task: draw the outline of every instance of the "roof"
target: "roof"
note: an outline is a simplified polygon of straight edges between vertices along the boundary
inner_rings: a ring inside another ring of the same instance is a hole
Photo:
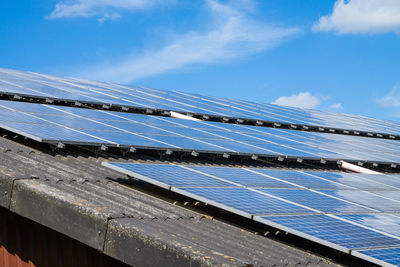
[[[285,266],[330,266],[335,264],[330,260],[265,236],[261,235],[190,209],[171,203],[171,199],[156,197],[126,185],[126,177],[99,165],[105,158],[80,151],[63,151],[55,153],[45,149],[36,149],[2,137],[0,141],[1,152],[0,161],[0,205],[14,212],[73,238],[125,263],[138,266],[148,265],[155,266],[177,265],[206,266],[222,265],[231,266]],[[139,161],[154,161],[154,157],[143,157]]]
[[[0,204],[14,212],[77,240],[111,257],[132,265],[248,266],[283,265],[367,265],[388,263],[369,255],[380,251],[359,252],[366,248],[382,249],[380,244],[390,247],[400,244],[398,234],[384,224],[386,220],[378,218],[380,225],[363,224],[335,217],[336,212],[342,213],[341,204],[351,208],[346,213],[355,213],[386,211],[397,212],[398,201],[385,200],[395,209],[368,208],[384,196],[355,203],[352,198],[341,198],[312,190],[320,189],[311,178],[293,183],[283,178],[287,183],[295,186],[304,197],[298,198],[291,190],[290,197],[279,198],[279,192],[271,194],[244,184],[231,182],[231,178],[243,179],[240,166],[255,174],[260,172],[247,167],[276,168],[272,180],[280,180],[275,175],[283,169],[312,169],[327,170],[314,179],[325,179],[328,175],[354,177],[348,182],[361,192],[365,187],[363,181],[367,181],[370,189],[398,189],[397,184],[388,178],[378,188],[372,179],[357,180],[353,175],[335,173],[344,161],[385,172],[400,172],[399,153],[400,124],[360,116],[305,110],[187,94],[183,93],[58,77],[40,74],[0,69],[5,79],[0,81],[1,133],[0,147],[4,148],[0,162],[1,186],[4,192],[0,199]],[[192,170],[201,176],[195,180],[207,196],[193,194],[190,189],[192,173],[182,174],[179,170]],[[222,177],[210,175],[214,167],[209,165],[223,166],[233,177]],[[127,171],[120,166],[139,166],[151,172],[151,178],[141,174],[142,169]],[[199,181],[216,182],[210,178],[229,183],[210,189]],[[294,209],[270,212],[284,203]],[[258,203],[262,210],[250,209],[252,205]],[[358,243],[360,232],[366,243]],[[198,169],[188,165],[208,165]],[[171,183],[160,182],[166,178],[172,178]],[[236,208],[235,203],[247,206],[242,209]],[[139,164],[130,163],[158,163],[169,165]],[[177,110],[183,119],[174,118]],[[182,187],[174,186],[180,178]],[[294,175],[303,172],[283,171]],[[367,209],[359,209],[360,205],[366,205]],[[266,218],[263,214],[276,214]],[[241,188],[229,189],[233,185]]]

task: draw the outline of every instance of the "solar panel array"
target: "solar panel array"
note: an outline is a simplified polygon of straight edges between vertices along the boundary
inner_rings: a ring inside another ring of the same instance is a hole
[[[187,152],[191,154],[210,153],[226,157],[274,158],[279,160],[294,159],[298,162],[305,160],[321,162],[343,160],[360,163],[365,162],[396,167],[400,166],[400,141],[391,139],[400,139],[400,124],[361,116],[316,111],[185,93],[51,76],[34,73],[0,69],[0,127],[7,130],[43,143],[55,144],[61,147],[67,144],[108,147],[117,147],[134,151],[138,149],[151,149],[166,152]],[[103,163],[108,167],[181,194],[208,203],[284,231],[306,238],[378,264],[389,265],[400,265],[400,177],[393,175],[357,175],[345,173],[277,170],[273,169],[137,164],[130,163]],[[246,120],[264,123],[278,128],[206,121],[211,116],[239,122]],[[158,115],[172,111],[204,118],[200,121],[177,119],[164,116],[150,116],[153,110]],[[66,103],[93,104],[93,110],[60,105]],[[343,134],[334,134],[312,131],[298,131],[309,127],[315,127]],[[147,115],[129,112],[129,109],[146,111]],[[31,99],[34,103],[41,99],[49,104],[25,103]],[[118,107],[120,112],[105,110],[111,107]],[[279,124],[287,124],[292,129],[279,128]],[[23,101],[6,101],[7,97]],[[364,137],[359,134],[383,138]]]
[[[184,120],[164,117],[118,112],[85,109],[10,101],[0,101],[0,127],[26,136],[41,142],[54,143],[93,145],[103,145],[113,147],[127,147],[182,151],[190,151],[235,155],[252,155],[272,157],[311,159],[318,160],[323,159],[334,160],[343,159],[351,161],[372,162],[391,164],[400,164],[400,143],[395,140],[350,136],[269,128],[244,125],[226,124],[214,122]]]
[[[75,102],[103,104],[109,106],[167,111],[175,111],[186,114],[192,114],[218,117],[274,123],[275,125],[286,124],[296,127],[300,126],[315,127],[325,129],[339,129],[355,133],[364,132],[375,136],[400,137],[400,124],[396,122],[390,122],[362,116],[325,112],[288,107],[222,98],[202,96],[202,95],[129,86],[83,80],[79,79],[58,77],[28,72],[0,69],[0,93],[17,97],[32,97],[53,100],[65,100]]]
[[[232,212],[287,232],[291,233],[375,263],[387,266],[400,265],[400,198],[400,177],[395,175],[368,175],[330,172],[274,170],[269,169],[221,167],[178,165],[145,164],[129,163],[105,162],[104,166],[175,192]],[[394,199],[389,195],[397,195]]]

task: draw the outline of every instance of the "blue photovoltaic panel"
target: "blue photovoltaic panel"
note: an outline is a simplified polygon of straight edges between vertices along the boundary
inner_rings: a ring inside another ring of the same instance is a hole
[[[303,172],[305,173],[321,179],[328,180],[333,182],[342,184],[355,189],[365,190],[369,191],[386,190],[393,190],[394,188],[385,184],[375,181],[374,176],[368,177],[368,175],[354,175],[349,173],[329,172],[319,172],[312,171],[308,172]]]
[[[319,239],[324,240],[348,249],[363,249],[377,247],[400,246],[400,240],[360,226],[343,221],[331,216],[325,215],[305,215],[303,216],[276,216],[260,217],[259,220],[266,220],[266,224],[269,221],[301,232]]]
[[[300,172],[290,172],[282,170],[266,169],[249,169],[250,171],[264,175],[276,178],[285,181],[296,184],[302,187],[313,189],[353,189],[350,186],[334,181],[320,177],[310,175]]]
[[[361,254],[365,255],[378,260],[382,261],[381,265],[382,264],[388,263],[393,265],[396,266],[400,266],[400,250],[399,246],[394,248],[383,248],[379,249],[365,250],[357,251],[356,255]]]
[[[385,198],[394,200],[400,203],[400,196],[399,191],[378,191],[373,193],[375,194]]]
[[[104,144],[129,147],[129,146],[159,149],[169,149],[218,153],[228,152],[234,154],[248,155],[279,156],[295,158],[319,159],[323,158],[334,160],[340,159],[373,162],[400,163],[400,146],[397,141],[348,136],[343,136],[342,141],[336,139],[336,152],[330,151],[327,146],[330,134],[317,134],[309,132],[305,132],[282,138],[282,143],[278,143],[280,133],[296,132],[291,130],[277,131],[271,128],[216,123],[212,122],[194,121],[135,114],[43,105],[8,101],[0,101],[0,127],[23,134],[29,137],[34,136],[46,142]],[[348,149],[348,145],[359,144],[360,147],[358,151]],[[382,152],[380,147],[390,147],[397,150]],[[383,183],[376,188],[386,190]],[[288,144],[288,139],[292,144]],[[300,145],[292,145],[296,143]]]
[[[327,213],[359,213],[372,212],[375,210],[370,209],[348,202],[311,191],[302,189],[262,189],[258,190],[278,197],[284,199],[318,210]]]
[[[379,257],[372,250],[384,247],[400,247],[400,210],[399,200],[389,197],[395,194],[399,195],[400,191],[378,191],[371,186],[360,187],[360,181],[366,184],[375,184],[374,180],[390,181],[390,175],[375,175],[369,176],[357,174],[350,175],[338,173],[324,172],[307,172],[264,169],[253,169],[226,167],[202,166],[119,163],[109,163],[102,164],[110,168],[198,200],[246,217],[251,218],[268,225],[354,255],[378,264],[393,262],[393,254]],[[356,186],[345,185],[340,183],[343,176],[347,185],[353,180]],[[379,196],[379,194],[387,193],[386,197]],[[318,190],[307,189],[307,185]],[[332,188],[328,190],[318,189],[328,187]]]
[[[342,199],[356,203],[378,210],[382,212],[400,212],[400,202],[392,199],[385,198],[380,196],[374,192],[370,192],[354,190],[317,190],[320,192]],[[395,191],[399,193],[400,191]]]
[[[235,185],[216,179],[210,177],[199,173],[188,170],[180,166],[174,165],[159,165],[155,168],[152,164],[136,164],[116,163],[112,163],[115,167],[120,169],[120,171],[125,173],[129,175],[136,174],[162,183],[169,186],[180,187],[235,187]]]
[[[239,185],[228,181],[221,184],[221,178],[214,178],[202,175],[195,171],[191,171],[190,166],[181,167],[172,165],[154,165],[123,163],[108,163],[105,165],[116,170],[140,179],[145,180],[153,184],[160,183],[174,187],[181,193],[190,196],[194,195],[201,198],[206,202],[212,202],[243,212],[248,215],[277,214],[315,213],[312,210],[303,208],[256,191],[252,191],[245,188],[240,188]],[[197,187],[189,187],[193,184],[197,186],[201,183],[207,183],[207,185],[201,188]],[[196,178],[189,177],[198,177],[199,181],[195,182]],[[176,179],[172,178],[176,174]],[[211,180],[215,180],[214,184]],[[178,186],[173,186],[174,183]]]
[[[385,214],[345,214],[343,215],[338,215],[338,217],[351,221],[364,226],[373,228],[386,233],[400,237],[400,219],[399,215]]]
[[[198,95],[173,91],[167,91],[141,87],[127,86],[68,78],[58,77],[27,72],[0,69],[0,92],[28,96],[95,103],[103,103],[109,105],[140,108],[148,108],[162,110],[172,110],[184,113],[197,114],[203,114],[233,118],[239,118],[272,122],[353,130],[398,135],[400,134],[400,123],[379,120],[355,115],[326,112],[265,104],[259,104],[248,101],[244,101]]]
[[[370,174],[364,174],[359,176],[365,179],[372,180],[376,181],[375,182],[391,186],[394,189],[400,189],[400,177],[397,175],[388,175]]]
[[[250,215],[275,214],[293,214],[314,213],[313,211],[283,201],[266,195],[243,188],[178,188],[180,190],[203,198],[246,213]]]
[[[190,170],[191,169],[197,170],[206,174],[225,179],[234,183],[237,183],[247,187],[253,187],[253,188],[257,187],[280,188],[297,188],[294,185],[268,177],[267,177],[250,172],[240,168],[218,167],[193,166],[190,166]]]

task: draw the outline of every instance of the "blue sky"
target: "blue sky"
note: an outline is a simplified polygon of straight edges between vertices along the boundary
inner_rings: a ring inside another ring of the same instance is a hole
[[[0,1],[0,67],[77,77],[219,96],[358,114],[393,120],[400,120],[400,0],[301,0],[195,0],[189,1],[167,0],[20,0],[16,1]]]

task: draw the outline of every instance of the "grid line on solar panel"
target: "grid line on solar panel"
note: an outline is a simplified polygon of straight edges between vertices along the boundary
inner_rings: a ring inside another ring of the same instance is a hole
[[[21,72],[6,70],[0,70],[3,78],[14,79],[18,76],[20,82],[22,78],[36,84],[36,85],[45,84],[58,87],[61,91],[81,96],[83,101],[94,100],[98,102],[126,106],[130,104],[144,108],[148,107],[156,109],[172,110],[204,114],[223,116],[234,118],[239,118],[261,120],[302,125],[313,125],[341,129],[352,129],[356,127],[358,131],[376,132],[380,132],[398,135],[400,127],[398,123],[383,121],[372,118],[347,114],[340,114],[299,109],[272,105],[258,104],[247,101],[243,101],[203,96],[197,96],[193,94],[182,93],[171,91],[164,91],[141,87],[137,90],[129,86],[125,86],[67,78],[56,77],[34,73]],[[121,100],[121,95],[125,97]],[[140,102],[134,100],[140,99]],[[85,94],[81,93],[85,90]]]

